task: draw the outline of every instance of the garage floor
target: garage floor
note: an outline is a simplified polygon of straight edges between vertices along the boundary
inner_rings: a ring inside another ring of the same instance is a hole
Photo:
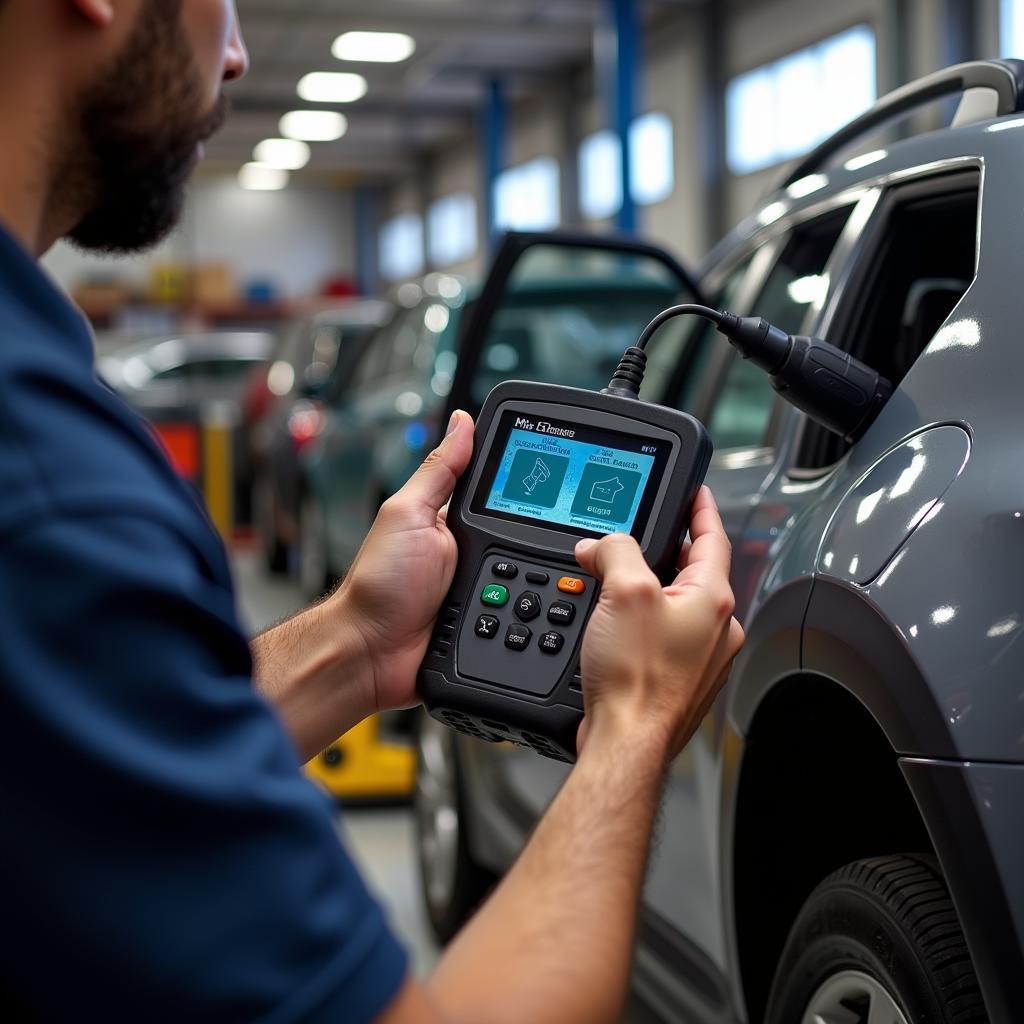
[[[388,809],[348,809],[339,818],[339,828],[349,849],[353,851],[372,887],[388,910],[393,926],[404,941],[420,977],[427,975],[439,956],[439,950],[432,938],[421,905],[415,858],[412,815],[408,808]],[[296,586],[286,579],[268,576],[262,572],[257,555],[248,549],[234,553],[233,565],[243,623],[252,632],[258,632],[302,607],[304,603]],[[638,1004],[627,1011],[623,1024],[653,1024],[654,1018]]]

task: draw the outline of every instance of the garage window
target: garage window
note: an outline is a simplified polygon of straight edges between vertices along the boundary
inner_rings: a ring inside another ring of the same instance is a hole
[[[1024,57],[1024,2],[1020,0],[1000,0],[1000,51],[1004,57]]]
[[[456,193],[438,200],[432,204],[428,212],[429,244],[431,262],[437,266],[444,267],[472,258],[477,250],[478,240],[476,199],[469,193]]]
[[[632,191],[634,202],[640,205],[650,205],[667,199],[672,193],[675,185],[673,131],[672,122],[666,113],[652,112],[637,119],[632,125],[630,131],[630,143],[633,180]]]
[[[579,163],[580,207],[584,216],[591,219],[605,219],[618,213],[623,201],[621,150],[618,135],[610,130],[602,130],[587,137],[580,146]]]
[[[383,224],[380,232],[379,247],[380,272],[386,280],[396,281],[418,276],[424,270],[424,232],[422,218],[417,214],[409,212],[393,218]]]
[[[631,126],[629,137],[632,173],[632,198],[637,205],[650,205],[668,198],[674,190],[675,178],[673,132],[671,119],[665,113],[653,112],[636,119]],[[587,137],[581,145],[579,159],[580,207],[584,216],[591,219],[604,219],[614,215],[621,209],[623,198],[621,148],[617,134],[610,130],[602,130]]]
[[[869,26],[859,26],[730,80],[726,93],[727,160],[730,171],[737,175],[749,173],[794,157],[809,150],[870,107],[877,96],[875,34]]]
[[[510,169],[499,175],[494,185],[494,226],[500,230],[544,231],[556,227],[561,220],[559,164],[553,157],[543,156]]]

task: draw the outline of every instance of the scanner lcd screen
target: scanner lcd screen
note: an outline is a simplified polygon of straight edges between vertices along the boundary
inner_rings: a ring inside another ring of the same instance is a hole
[[[483,501],[477,511],[519,521],[533,521],[547,528],[589,536],[620,532],[642,533],[670,447],[668,443],[561,421],[549,421],[539,417],[506,413],[496,439],[495,449],[482,478]]]

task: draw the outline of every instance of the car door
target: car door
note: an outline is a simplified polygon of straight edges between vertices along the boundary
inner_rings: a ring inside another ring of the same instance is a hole
[[[646,950],[660,949],[663,960],[687,960],[692,976],[703,976],[699,989],[725,1001],[724,975],[727,968],[727,940],[722,913],[718,821],[726,696],[722,696],[668,775],[661,838],[652,857],[645,893],[641,935],[647,937]],[[706,424],[716,449],[706,480],[714,492],[734,548],[732,581],[737,598],[737,615],[743,622],[756,584],[763,573],[771,543],[782,525],[775,521],[762,535],[751,533],[752,517],[776,472],[790,408],[780,401],[763,371],[741,357],[712,329],[703,331],[700,341],[711,349],[697,356],[704,368],[664,397],[665,403],[690,410]],[[717,296],[720,306],[738,314],[762,316],[789,333],[810,331],[825,299],[833,260],[841,258],[866,218],[866,211],[854,222],[855,202],[844,198],[769,236],[756,238],[748,249],[735,253],[728,265],[715,271],[705,286]]]
[[[335,572],[343,572],[362,540],[376,510],[371,492],[376,487],[372,455],[376,426],[388,413],[388,405],[394,401],[393,390],[389,381],[389,368],[396,359],[395,350],[404,339],[417,334],[423,318],[419,307],[399,311],[391,322],[371,338],[352,371],[346,386],[340,386],[329,402],[322,434],[306,455],[305,472],[322,510],[330,568]]]
[[[674,334],[666,329],[652,340],[644,397],[693,411],[708,424],[717,449],[708,477],[737,550],[742,552],[745,527],[776,462],[775,437],[780,418],[775,395],[763,373],[739,358],[715,332],[696,321],[677,321]],[[717,710],[671,771],[660,842],[653,858],[646,891],[641,931],[647,950],[660,949],[663,959],[687,960],[693,974],[703,974],[703,990],[721,993],[725,960],[717,866],[717,784],[722,720]],[[849,200],[795,225],[783,225],[774,233],[760,236],[709,275],[706,289],[720,305],[739,313],[758,312],[792,333],[800,331],[820,303],[830,259],[850,219],[854,203]],[[490,767],[501,797],[532,817],[541,812],[564,777],[565,768],[524,753],[507,752]],[[478,333],[465,339],[467,345],[488,349],[483,331],[490,329],[516,304],[509,294],[487,295],[498,290],[492,277],[485,290],[493,317],[486,321],[487,307],[469,329]],[[527,268],[503,267],[500,256],[495,269],[503,274],[502,288],[522,294],[530,277]],[[480,399],[471,379],[455,383],[462,399]],[[582,259],[595,261],[595,252],[610,240],[590,238]],[[466,359],[465,375],[485,376]],[[613,288],[607,288],[602,302],[614,306]],[[534,239],[534,246],[545,247],[556,243]],[[563,256],[574,257],[577,250],[565,249]],[[750,573],[740,566],[740,580]]]
[[[674,303],[700,301],[702,296],[687,271],[662,250],[633,241],[558,234],[510,234],[496,257],[493,269],[464,325],[448,409],[478,410],[491,387],[504,379],[536,380],[591,389],[606,386],[622,355],[657,313]],[[528,752],[503,748],[489,767],[504,804],[521,820],[532,820],[547,806],[564,778],[566,767]],[[657,354],[653,351],[643,392],[647,398],[662,393],[670,377],[690,358],[692,329],[681,320],[659,331]],[[480,757],[492,757],[492,751],[480,749]]]

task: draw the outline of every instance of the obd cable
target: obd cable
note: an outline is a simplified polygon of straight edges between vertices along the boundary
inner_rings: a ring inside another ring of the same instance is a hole
[[[608,386],[602,393],[638,400],[647,362],[646,347],[655,333],[669,320],[685,315],[699,316],[714,323],[717,329],[741,354],[768,374],[774,390],[820,425],[852,444],[863,435],[892,394],[892,383],[867,365],[821,338],[789,335],[760,317],[741,317],[698,304],[682,304],[667,309],[654,318],[641,334],[636,344],[626,350]]]

